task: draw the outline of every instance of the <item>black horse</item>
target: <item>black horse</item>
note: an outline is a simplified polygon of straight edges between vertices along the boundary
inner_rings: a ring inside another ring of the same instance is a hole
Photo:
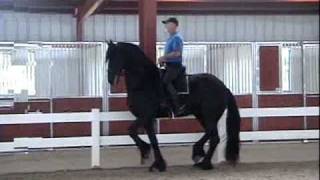
[[[129,129],[129,134],[140,150],[142,161],[149,157],[151,146],[140,138],[137,132],[139,128],[144,128],[150,140],[154,153],[155,161],[149,169],[151,172],[154,168],[160,171],[166,171],[166,163],[161,154],[154,128],[155,119],[159,114],[163,100],[163,95],[159,70],[157,66],[149,59],[139,47],[133,44],[120,42],[115,44],[110,40],[106,56],[106,62],[108,62],[108,82],[112,85],[119,76],[124,73],[127,88],[129,109],[137,118],[131,125]],[[194,114],[204,128],[205,132],[202,138],[193,145],[193,149],[192,158],[195,162],[195,166],[205,170],[213,168],[211,160],[216,147],[220,140],[218,134],[217,123],[227,107],[227,143],[225,155],[227,161],[235,165],[239,157],[239,143],[240,117],[236,102],[234,97],[228,88],[217,78],[213,75],[209,74],[198,74],[190,76],[189,81],[189,94],[185,99],[186,109],[190,114]],[[208,152],[205,152],[203,146],[210,139]]]

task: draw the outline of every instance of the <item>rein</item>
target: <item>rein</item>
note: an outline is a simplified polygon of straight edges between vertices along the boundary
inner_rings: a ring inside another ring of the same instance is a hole
[[[120,80],[120,77],[125,75],[125,70],[121,70],[118,74],[117,73],[115,79],[116,77],[116,84],[119,84]]]

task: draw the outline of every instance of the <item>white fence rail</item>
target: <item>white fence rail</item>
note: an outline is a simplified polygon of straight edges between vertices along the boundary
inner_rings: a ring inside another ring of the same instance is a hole
[[[92,112],[88,112],[66,113],[44,113],[22,114],[12,114],[0,115],[0,124],[26,124],[47,123],[86,122],[91,122],[91,116],[94,111]],[[311,116],[319,116],[319,107],[287,107],[285,108],[243,108],[239,109],[241,118],[254,117],[278,117]],[[100,121],[104,122],[119,121],[131,121],[137,119],[131,113],[127,111],[123,112],[115,111],[117,112],[99,112],[100,116]],[[181,119],[190,118],[194,118],[194,116],[188,116],[184,117],[179,118]]]
[[[131,121],[136,119],[130,112],[101,112],[97,109],[93,109],[92,112],[84,113],[61,113],[39,114],[16,114],[0,115],[0,125],[17,124],[55,123],[74,122],[91,122],[92,136],[90,137],[78,137],[56,138],[15,138],[13,142],[0,143],[0,152],[9,152],[20,151],[28,149],[51,148],[76,147],[91,146],[92,150],[92,160],[91,165],[95,167],[100,165],[100,146],[123,145],[129,145],[134,144],[130,137],[125,135],[117,136],[100,136],[100,122],[121,121]],[[319,130],[286,130],[284,131],[263,131],[241,132],[239,137],[243,141],[272,140],[290,140],[319,139]],[[241,117],[282,117],[319,116],[319,107],[291,107],[289,108],[246,108],[240,109]],[[183,134],[158,134],[159,143],[187,143],[196,142],[204,133],[185,133]],[[226,136],[225,131],[225,115],[219,122],[219,133],[221,140],[216,153],[217,161],[223,161],[223,148],[224,150]],[[148,142],[146,135],[141,135],[141,138]]]

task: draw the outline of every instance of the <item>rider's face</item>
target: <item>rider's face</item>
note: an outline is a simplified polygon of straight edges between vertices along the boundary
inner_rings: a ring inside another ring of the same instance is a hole
[[[175,23],[169,22],[165,24],[166,31],[171,34],[176,32],[177,30],[177,25]]]

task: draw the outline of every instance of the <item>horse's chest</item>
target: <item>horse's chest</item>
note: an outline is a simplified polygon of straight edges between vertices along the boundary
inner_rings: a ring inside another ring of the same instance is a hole
[[[158,108],[159,103],[158,102],[156,98],[155,100],[155,97],[142,91],[140,92],[133,92],[129,93],[128,91],[128,106],[130,111],[137,116],[140,114],[151,113],[155,112]]]

